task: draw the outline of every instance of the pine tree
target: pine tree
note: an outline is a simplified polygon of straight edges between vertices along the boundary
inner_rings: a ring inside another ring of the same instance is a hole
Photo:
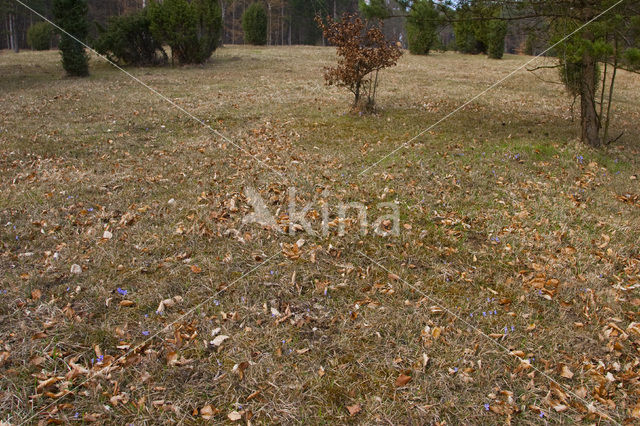
[[[53,27],[47,22],[38,22],[29,27],[27,34],[27,43],[32,49],[37,50],[46,50],[50,49],[53,31]]]
[[[156,41],[167,44],[171,47],[172,61],[176,59],[180,64],[203,63],[209,59],[218,46],[222,27],[221,11],[217,0],[165,0],[161,3],[156,2],[151,3],[149,12],[151,32]]]
[[[244,33],[244,39],[246,43],[254,45],[265,45],[267,42],[267,14],[265,8],[261,3],[255,2],[246,10],[242,17],[242,25]]]
[[[487,54],[489,58],[496,59],[502,59],[505,48],[505,39],[507,32],[507,22],[500,20],[488,21],[486,25],[486,31],[484,35],[484,41],[487,47]]]
[[[168,62],[168,57],[161,43],[152,36],[150,28],[151,24],[148,7],[141,10],[123,15],[111,17],[105,29],[98,24],[99,36],[92,45],[99,53],[106,56],[112,61],[123,65],[146,66],[163,65]]]
[[[80,42],[84,42],[88,34],[88,27],[87,16],[88,8],[86,0],[54,0],[53,7],[53,11],[55,22],[64,32],[60,31],[60,37],[59,48],[61,52],[63,67],[69,76],[89,76],[88,57],[85,48]]]
[[[437,35],[439,13],[435,8],[432,0],[419,0],[414,2],[408,17],[406,27],[409,50],[412,54],[427,55],[434,46],[438,40]]]

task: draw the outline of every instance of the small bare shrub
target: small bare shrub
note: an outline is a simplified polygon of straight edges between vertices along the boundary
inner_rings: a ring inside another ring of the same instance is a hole
[[[328,16],[325,23],[319,16],[316,20],[326,39],[337,48],[338,62],[336,67],[326,67],[324,76],[328,85],[334,85],[348,88],[354,95],[353,109],[366,112],[374,110],[376,92],[379,81],[378,77],[380,70],[396,65],[402,53],[398,45],[386,39],[382,31],[382,24],[365,21],[356,15],[345,13],[340,21],[335,21]]]

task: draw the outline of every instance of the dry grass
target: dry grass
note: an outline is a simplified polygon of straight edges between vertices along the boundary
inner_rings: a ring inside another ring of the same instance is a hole
[[[62,78],[57,52],[0,54],[0,177],[0,420],[17,424],[42,420],[154,423],[203,421],[210,404],[214,422],[224,422],[234,410],[253,423],[430,423],[465,424],[623,421],[638,415],[640,329],[629,326],[638,320],[640,274],[638,160],[639,76],[620,75],[615,132],[626,132],[615,145],[596,152],[577,143],[568,100],[552,71],[543,72],[543,82],[524,70],[362,177],[357,173],[528,59],[511,55],[500,61],[448,53],[425,57],[403,56],[398,67],[384,73],[377,116],[347,115],[349,94],[323,85],[320,70],[334,58],[331,48],[228,48],[220,49],[208,66],[187,68],[131,69],[132,73],[212,125],[287,178],[281,178],[106,64],[93,60],[90,79]],[[273,213],[286,211],[288,185],[296,186],[299,206],[310,200],[319,213],[323,189],[333,214],[339,202],[360,201],[372,207],[386,200],[399,201],[403,228],[399,237],[360,236],[354,223],[345,236],[284,235],[241,222],[250,209],[242,193],[247,185],[259,188]],[[154,313],[161,300],[176,296],[185,299],[161,315]],[[300,238],[307,240],[298,258],[281,251]],[[219,348],[207,343],[216,328],[229,337]],[[412,378],[404,386],[395,386],[401,374]],[[439,312],[433,297],[454,314]],[[127,351],[158,334],[134,354]],[[69,273],[73,264],[83,267],[80,275]]]

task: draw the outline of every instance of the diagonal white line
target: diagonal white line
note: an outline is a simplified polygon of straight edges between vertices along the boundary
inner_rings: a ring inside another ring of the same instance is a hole
[[[117,69],[125,74],[130,78],[150,91],[193,120],[197,122],[225,141],[229,143],[255,160],[263,166],[286,180],[288,180],[284,174],[273,167],[267,164],[243,147],[239,145],[229,138],[184,108],[168,97],[133,75],[129,72],[99,53],[94,49],[47,18],[20,0],[15,1],[59,30],[92,52],[99,57],[103,59]]]
[[[492,343],[505,351],[509,354],[511,352],[508,348],[486,334],[481,329],[462,318],[448,308],[439,300],[430,295],[421,289],[410,283],[396,274],[393,275],[398,276],[401,281],[412,289],[419,293],[443,310],[456,319],[483,336]],[[588,407],[590,403],[575,393],[570,389],[560,383],[544,372],[530,363],[531,368],[539,373],[550,381],[574,396]],[[377,261],[366,254],[362,251],[358,250],[359,254],[375,264],[388,273],[394,273]],[[604,415],[610,420],[621,426],[620,422],[616,422],[607,415]],[[615,417],[619,417],[617,412]]]
[[[112,365],[115,368],[120,360],[124,359],[132,353],[139,349],[175,324],[188,316],[201,307],[208,303],[223,292],[226,291],[244,278],[263,266],[281,253],[277,252],[236,279],[222,289],[216,292],[211,296],[190,309],[185,313],[165,326],[159,331],[150,336],[141,343],[137,344],[134,348],[130,349],[125,353],[116,358],[109,367],[109,371]],[[57,400],[40,409],[33,415],[19,424],[22,425],[27,424],[36,417],[44,412],[49,408],[57,403]],[[88,378],[74,387],[78,388],[89,382],[90,378]]]
[[[402,149],[412,142],[455,114],[505,81],[537,59],[545,54],[601,17],[616,7],[625,0],[619,0],[619,1],[569,34],[565,36],[559,41],[548,48],[541,53],[517,68],[501,79],[494,83],[484,90],[471,98],[461,105],[413,137],[360,172],[357,176],[361,176],[371,169],[375,167],[383,161]]]

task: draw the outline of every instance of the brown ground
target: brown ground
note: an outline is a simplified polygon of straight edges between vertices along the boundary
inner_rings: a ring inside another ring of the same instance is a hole
[[[324,86],[320,70],[333,61],[332,49],[226,47],[203,67],[128,70],[228,137],[233,143],[221,139],[109,65],[93,59],[90,79],[63,78],[57,52],[0,54],[0,409],[0,420],[16,424],[41,420],[153,423],[215,421],[265,423],[445,423],[450,424],[620,422],[639,416],[640,207],[639,166],[640,77],[622,72],[615,101],[614,136],[626,132],[616,143],[596,152],[578,143],[569,100],[552,69],[534,75],[523,70],[364,175],[358,173],[530,58],[510,55],[501,61],[449,53],[420,57],[404,55],[398,67],[384,72],[377,116],[348,115],[349,93]],[[260,191],[272,214],[285,224],[289,185],[296,188],[298,208],[311,201],[309,219],[318,232],[324,202],[334,219],[339,203],[357,201],[369,206],[369,221],[384,214],[377,203],[398,201],[402,228],[398,237],[360,236],[353,209],[343,237],[333,225],[329,235],[288,235],[241,221],[252,210],[243,194],[248,185]],[[183,298],[160,314],[155,313],[162,299]],[[212,332],[229,337],[217,347]],[[73,264],[81,266],[81,274],[70,273]]]

